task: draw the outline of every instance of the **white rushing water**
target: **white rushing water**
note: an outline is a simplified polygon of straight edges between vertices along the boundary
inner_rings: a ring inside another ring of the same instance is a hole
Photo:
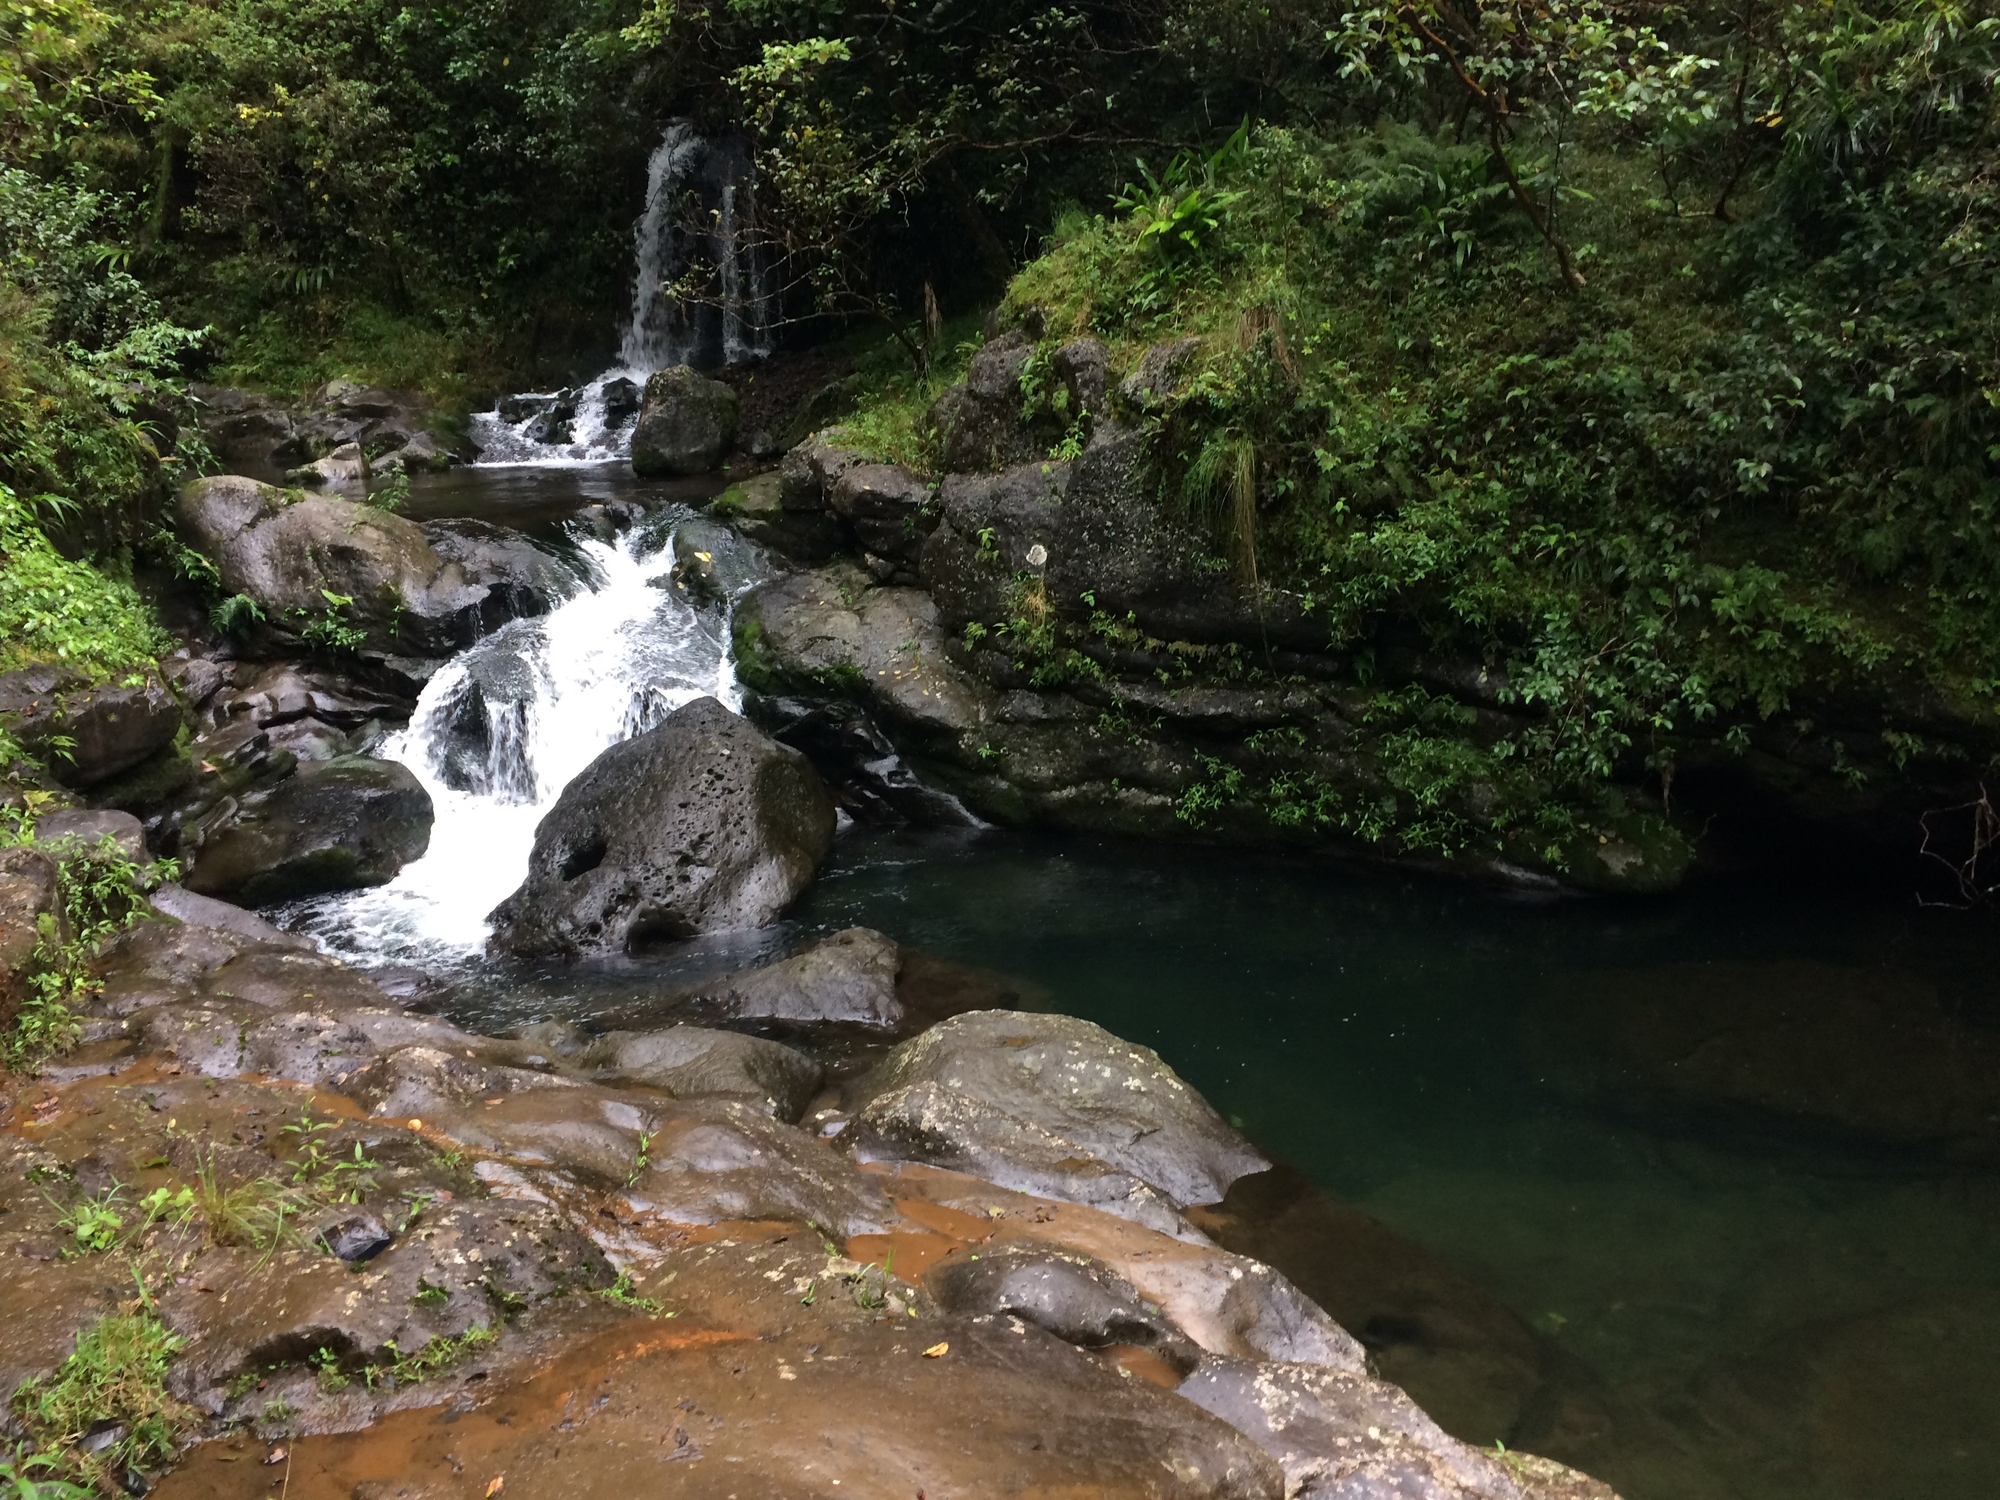
[[[289,919],[342,956],[370,963],[448,964],[477,954],[488,936],[487,913],[521,883],[537,825],[569,782],[609,745],[649,728],[674,709],[705,695],[740,710],[726,614],[696,610],[675,590],[655,585],[674,563],[671,534],[640,527],[613,546],[589,539],[581,543],[594,583],[541,618],[514,621],[447,664],[426,685],[409,726],[378,752],[411,768],[430,794],[436,812],[429,850],[385,886],[302,902]]]
[[[590,465],[627,456],[637,411],[635,396],[622,383],[642,388],[650,372],[675,365],[734,365],[770,355],[770,275],[758,241],[754,164],[742,139],[704,137],[687,121],[670,122],[649,161],[646,203],[635,230],[632,312],[621,334],[618,363],[576,390],[522,394],[517,413],[503,405],[471,417],[471,434],[483,464]],[[708,288],[690,301],[674,295],[678,282],[691,275]],[[560,434],[552,432],[543,415],[551,408],[558,410]]]

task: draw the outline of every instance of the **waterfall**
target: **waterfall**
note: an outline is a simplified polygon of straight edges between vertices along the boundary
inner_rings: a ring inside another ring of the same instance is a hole
[[[684,120],[669,124],[649,163],[647,202],[637,230],[632,318],[620,344],[624,370],[637,376],[674,364],[734,364],[769,355],[769,280],[758,245],[754,166],[747,143],[736,137],[705,138]],[[705,292],[685,302],[670,296],[667,289],[688,276],[708,283]]]
[[[701,156],[704,141],[689,122],[670,123],[649,162],[647,196],[636,234],[632,314],[621,341],[620,356],[624,369],[641,374],[690,360],[695,349],[689,310],[665,294],[664,287],[681,269],[680,243],[687,235],[681,219],[685,189]]]
[[[568,783],[608,746],[654,725],[675,708],[706,694],[737,710],[742,702],[731,659],[727,613],[699,610],[664,582],[673,569],[675,544],[669,527],[639,527],[614,545],[586,539],[579,543],[594,582],[545,616],[511,622],[440,669],[424,688],[409,726],[378,752],[409,767],[431,795],[435,814],[429,851],[385,886],[302,902],[286,917],[342,956],[369,962],[449,963],[476,955],[489,933],[485,915],[524,879],[536,827]]]
[[[743,363],[770,355],[772,290],[757,219],[754,164],[747,142],[735,137],[706,138],[688,121],[670,122],[649,160],[646,201],[635,231],[632,312],[620,338],[619,364],[578,389],[516,395],[473,417],[470,432],[483,464],[599,463],[626,457],[638,405],[638,390],[652,371],[681,363],[705,367]],[[706,289],[686,301],[671,295],[669,288],[689,279]]]

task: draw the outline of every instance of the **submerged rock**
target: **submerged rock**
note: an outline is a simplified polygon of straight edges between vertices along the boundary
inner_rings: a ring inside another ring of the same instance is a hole
[[[631,439],[630,451],[633,470],[642,477],[704,474],[716,468],[736,433],[737,394],[730,386],[704,377],[685,365],[655,371],[646,382],[641,410]]]
[[[1120,1040],[1092,1023],[1064,1016],[983,1010],[955,1017],[903,1044],[849,1090],[845,1101],[855,1115],[854,1149],[861,1158],[918,1161],[965,1171],[1020,1190],[1095,1206],[1176,1235],[1193,1235],[1177,1211],[1222,1199],[1232,1181],[1270,1165],[1152,1051]]]
[[[595,1068],[600,1081],[652,1087],[672,1097],[740,1096],[762,1104],[778,1119],[796,1123],[818,1089],[823,1074],[822,1065],[798,1051],[764,1038],[679,1024],[656,1032],[610,1032],[582,1050],[573,1060],[580,1066]]]
[[[856,927],[827,937],[791,957],[760,968],[722,978],[691,993],[692,1002],[703,1013],[734,1022],[774,1023],[791,1028],[842,1027],[889,1033],[903,1032],[911,1018],[898,993],[897,982],[902,960],[900,946],[879,932]]]
[[[710,697],[673,711],[658,727],[607,749],[570,784],[538,828],[526,882],[493,912],[495,946],[523,955],[622,952],[643,941],[760,926],[775,919],[806,886],[831,846],[836,814],[820,778],[801,754],[779,745]]]

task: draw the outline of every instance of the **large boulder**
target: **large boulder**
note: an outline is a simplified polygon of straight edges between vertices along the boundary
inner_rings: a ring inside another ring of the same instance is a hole
[[[680,707],[654,729],[607,749],[567,787],[538,829],[526,882],[493,912],[496,946],[526,956],[620,951],[648,940],[760,926],[773,920],[804,888],[830,849],[836,818],[833,802],[805,756],[778,744],[710,697]]]
[[[137,681],[88,685],[83,677],[67,669],[42,665],[0,676],[0,721],[24,747],[44,761],[54,779],[77,789],[92,786],[139,765],[171,744],[182,725],[182,708],[160,678],[148,672]]]
[[[361,756],[343,756],[324,761],[301,763],[294,774],[270,786],[224,800],[181,831],[181,855],[190,864],[184,884],[195,893],[253,904],[273,903],[322,892],[383,884],[428,848],[433,811],[429,795],[406,766]]]
[[[713,471],[735,436],[738,398],[731,386],[706,378],[687,366],[674,366],[654,372],[646,383],[642,408],[629,446],[634,471],[641,476],[682,476]]]
[[[546,574],[538,568],[532,586],[524,580],[516,548],[497,549],[483,531],[459,525],[443,533],[444,550],[414,521],[328,494],[294,495],[241,476],[225,475],[193,481],[178,496],[177,517],[182,538],[217,564],[224,592],[248,596],[261,608],[268,627],[284,636],[327,645],[338,631],[359,630],[363,649],[383,654],[442,655],[465,645],[525,609],[547,607]]]
[[[488,629],[508,618],[542,615],[578,591],[577,569],[515,530],[474,519],[454,518],[422,523],[423,532],[440,558],[463,569],[468,579],[476,579],[489,589],[493,608],[488,611]]]
[[[1175,1235],[1192,1237],[1178,1210],[1221,1200],[1232,1181],[1270,1165],[1151,1050],[1124,1041],[1076,1017],[981,1010],[955,1017],[904,1043],[850,1088],[846,1102],[854,1112],[853,1149],[864,1159],[914,1161],[964,1171],[1017,1190],[1091,1205]]]

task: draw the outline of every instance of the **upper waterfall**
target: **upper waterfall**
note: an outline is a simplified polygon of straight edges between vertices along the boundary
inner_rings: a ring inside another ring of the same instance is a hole
[[[704,137],[687,121],[669,124],[649,162],[647,200],[636,232],[633,310],[621,342],[620,360],[627,371],[639,376],[677,363],[708,367],[764,357],[770,352],[769,274],[759,246],[754,165],[748,145],[741,137]]]
[[[654,370],[684,364],[710,368],[764,358],[771,353],[772,281],[757,211],[754,163],[748,143],[740,137],[706,137],[685,119],[669,123],[649,160],[645,205],[635,229],[631,314],[621,333],[618,363],[578,389],[514,395],[472,418],[472,435],[484,463],[590,463],[625,457],[639,406],[638,389]]]

